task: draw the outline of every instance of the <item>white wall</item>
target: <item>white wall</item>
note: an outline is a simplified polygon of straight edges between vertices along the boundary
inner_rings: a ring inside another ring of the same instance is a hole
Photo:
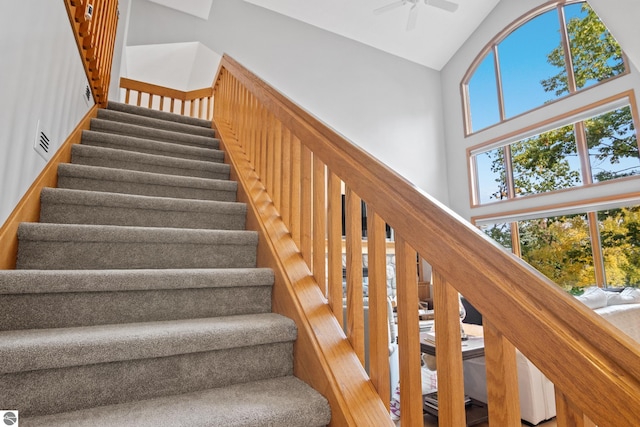
[[[214,2],[209,22],[145,1],[133,1],[128,41],[129,46],[164,43],[199,41],[216,52],[229,54],[320,119],[388,165],[419,187],[446,203],[448,195],[446,180],[441,88],[440,73],[364,45],[238,0],[221,0]]]
[[[90,108],[82,98],[87,81],[63,2],[46,0],[32,0],[15,2],[2,2],[0,16],[0,224],[4,223],[23,195],[47,163],[33,149],[38,119],[52,142],[52,154],[62,144]]]
[[[222,56],[198,42],[180,42],[129,46],[125,47],[125,56],[126,69],[121,75],[127,78],[183,91],[195,90],[211,86],[220,60]]]
[[[631,74],[617,79],[613,82],[586,90],[570,99],[560,100],[547,107],[513,119],[502,125],[484,130],[465,138],[463,131],[462,102],[460,84],[472,61],[493,37],[509,24],[532,9],[547,2],[547,0],[532,0],[525,2],[501,1],[477,30],[442,70],[442,75],[447,155],[447,161],[450,207],[466,219],[480,215],[491,215],[502,210],[525,210],[540,206],[607,196],[637,191],[638,183],[634,181],[616,183],[612,181],[607,184],[577,191],[556,193],[530,198],[524,198],[509,202],[508,208],[502,203],[496,203],[475,208],[470,208],[470,191],[466,149],[534,123],[538,123],[549,119],[564,111],[570,111],[582,106],[590,104],[609,95],[620,93],[631,88],[638,92],[640,88],[640,77],[634,67]],[[624,50],[626,44],[621,43]]]

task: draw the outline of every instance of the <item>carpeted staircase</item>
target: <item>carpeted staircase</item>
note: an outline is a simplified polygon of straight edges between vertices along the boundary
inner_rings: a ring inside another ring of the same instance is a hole
[[[58,188],[46,188],[41,194],[41,222],[20,224],[17,269],[0,271],[0,410],[19,410],[21,426],[322,426],[330,422],[328,401],[293,375],[293,342],[296,338],[296,326],[291,320],[271,312],[272,271],[256,267],[257,233],[245,230],[246,205],[235,203],[237,184],[231,180],[209,122],[112,102],[91,122],[91,130],[83,133],[82,144],[72,147],[72,163],[59,165]]]

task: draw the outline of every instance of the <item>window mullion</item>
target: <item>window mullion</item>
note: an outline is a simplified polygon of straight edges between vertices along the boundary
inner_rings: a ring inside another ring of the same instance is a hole
[[[599,230],[599,226],[596,212],[588,212],[587,215],[588,219],[592,250],[592,254],[594,265],[596,284],[599,287],[604,287],[606,284],[606,280],[604,264],[604,260],[600,236]]]
[[[504,150],[505,174],[505,183],[507,190],[508,199],[515,199],[515,182],[513,174],[513,167],[511,159],[511,147],[512,146],[508,145],[503,148]]]
[[[560,23],[561,40],[563,48],[567,78],[567,87],[570,94],[577,92],[577,85],[576,85],[574,69],[571,54],[570,44],[568,32],[566,25],[565,13],[563,5],[558,5],[558,15]]]
[[[574,131],[576,140],[577,150],[580,162],[583,185],[591,184],[593,182],[589,154],[589,148],[587,142],[585,125],[583,121],[579,121],[574,124]]]
[[[499,61],[498,45],[496,44],[492,47],[494,55],[494,62],[496,81],[496,87],[498,99],[498,104],[500,120],[501,122],[506,120],[504,104],[503,92],[501,72],[500,70]]]
[[[512,246],[512,251],[517,257],[522,258],[522,253],[520,243],[520,237],[518,223],[514,221],[510,223]]]

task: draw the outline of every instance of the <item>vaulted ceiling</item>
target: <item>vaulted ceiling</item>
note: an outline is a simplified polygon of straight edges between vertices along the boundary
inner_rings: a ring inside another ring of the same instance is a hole
[[[376,48],[436,70],[440,70],[495,6],[500,0],[450,0],[458,5],[457,10],[453,13],[427,3],[433,0],[244,0],[247,2],[287,16],[325,30]],[[213,0],[149,0],[151,1],[207,20],[212,8]],[[415,2],[415,26],[411,29],[407,29],[410,11]],[[398,7],[375,15],[374,10],[393,3],[398,3]]]

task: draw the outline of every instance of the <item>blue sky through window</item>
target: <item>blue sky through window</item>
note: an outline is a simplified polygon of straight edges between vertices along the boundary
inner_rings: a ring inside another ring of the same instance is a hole
[[[514,31],[498,45],[498,53],[500,61],[505,112],[506,119],[512,117],[537,107],[555,98],[555,94],[545,91],[540,81],[557,74],[561,70],[549,64],[547,60],[548,54],[561,44],[559,20],[557,10],[553,9],[531,20]]]

